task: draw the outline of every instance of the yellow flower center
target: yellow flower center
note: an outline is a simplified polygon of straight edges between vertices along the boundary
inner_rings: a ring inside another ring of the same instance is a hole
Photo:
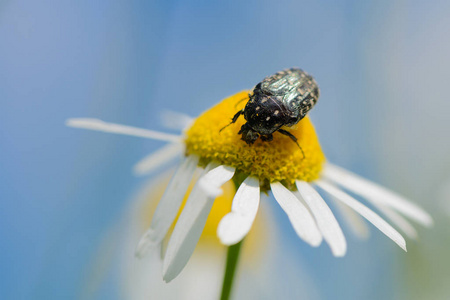
[[[293,127],[282,127],[297,138],[304,154],[292,139],[278,132],[273,133],[273,140],[269,142],[259,139],[252,145],[246,144],[238,133],[241,127],[246,121],[242,115],[235,123],[220,131],[224,126],[228,125],[236,112],[243,109],[248,99],[248,91],[243,91],[224,100],[198,117],[186,133],[186,149],[187,155],[194,154],[198,155],[204,163],[214,160],[221,164],[235,167],[237,171],[247,175],[257,176],[263,183],[281,181],[288,185],[293,185],[295,180],[311,181],[318,178],[325,159],[313,126],[308,117],[305,118]]]

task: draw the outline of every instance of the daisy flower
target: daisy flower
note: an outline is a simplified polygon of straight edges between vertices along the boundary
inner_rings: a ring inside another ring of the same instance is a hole
[[[361,196],[407,235],[413,238],[418,234],[406,217],[425,226],[431,226],[433,222],[431,217],[421,208],[399,195],[348,171],[326,161],[313,126],[308,117],[286,130],[296,137],[301,148],[288,136],[276,132],[270,142],[258,140],[252,145],[246,144],[238,133],[245,120],[241,118],[221,131],[229,123],[232,116],[245,105],[249,92],[243,91],[224,100],[195,119],[180,136],[109,123],[94,119],[71,119],[66,122],[68,126],[137,136],[166,141],[168,144],[136,165],[135,172],[144,173],[154,169],[180,155],[184,156],[166,189],[154,213],[150,227],[137,245],[136,255],[141,258],[150,250],[161,245],[178,213],[195,171],[199,166],[202,170],[178,218],[168,243],[163,262],[163,280],[168,282],[174,279],[184,268],[196,247],[216,197],[222,193],[221,187],[229,181],[233,182],[237,188],[230,211],[220,221],[217,227],[217,234],[222,244],[229,246],[238,245],[249,232],[258,212],[261,191],[267,193],[271,191],[276,201],[285,212],[298,236],[309,245],[317,247],[324,241],[328,244],[334,257],[343,257],[347,250],[346,239],[333,213],[318,191],[327,194],[339,204],[344,204],[343,209],[349,220],[357,220],[362,216],[406,251],[406,243],[401,234],[376,213],[347,192]]]

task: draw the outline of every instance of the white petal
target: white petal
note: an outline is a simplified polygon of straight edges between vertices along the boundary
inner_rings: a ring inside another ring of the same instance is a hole
[[[361,216],[349,207],[338,201],[333,202],[343,217],[343,221],[346,222],[349,228],[357,237],[362,239],[366,239],[370,236],[370,232],[366,222]]]
[[[216,197],[222,194],[222,190],[220,187],[222,182],[226,182],[232,178],[234,174],[235,170],[233,167],[221,165],[213,169],[206,174],[199,180],[199,184],[202,189],[208,194],[212,196]]]
[[[256,178],[248,176],[240,186],[232,202],[232,211],[223,217],[219,224],[217,231],[217,234],[222,243],[226,245],[232,245],[238,243],[244,238],[251,228],[251,227],[256,216],[260,200],[260,193],[259,180]]]
[[[315,218],[318,226],[321,231],[324,238],[329,245],[334,256],[340,257],[345,255],[347,247],[345,238],[339,225],[333,214],[328,206],[319,194],[305,181],[296,181],[297,187],[302,198],[306,202]]]
[[[173,111],[165,110],[167,111],[162,111],[161,115],[160,113],[162,123],[165,127],[171,129],[182,130],[189,127],[193,122],[195,119],[183,113]]]
[[[409,238],[413,239],[417,239],[418,235],[416,230],[411,223],[407,220],[401,215],[394,210],[388,207],[381,205],[375,201],[373,201],[369,198],[366,199],[370,202],[395,225],[406,234]]]
[[[88,118],[74,118],[66,120],[66,125],[70,127],[81,128],[100,131],[105,132],[128,135],[146,138],[165,141],[172,142],[183,142],[180,136],[144,129],[118,124],[112,123],[108,123],[98,119]]]
[[[403,197],[379,185],[341,168],[331,164],[327,164],[323,171],[323,176],[328,179],[355,193],[367,198],[371,198],[372,200],[384,205],[391,207],[402,213],[412,219],[426,226],[431,226],[433,223],[431,216],[421,208]]]
[[[276,200],[288,216],[289,219],[294,229],[299,237],[312,246],[316,247],[320,245],[322,241],[322,236],[318,228],[314,219],[309,211],[295,195],[280,183],[276,182],[277,183],[271,183],[271,190]]]
[[[403,237],[391,226],[378,215],[367,207],[349,195],[338,188],[322,180],[317,180],[316,184],[331,195],[336,199],[342,202],[347,205],[353,209],[370,222],[387,236],[400,246],[404,250],[406,251],[406,243]]]
[[[167,252],[167,247],[169,240],[170,236],[169,232],[168,235],[167,233],[162,241],[161,240],[160,247],[160,257],[161,261],[164,260],[166,252]]]
[[[197,182],[193,189],[177,222],[167,247],[167,250],[163,264],[163,277],[164,281],[168,282],[174,279],[181,271],[187,263],[193,252],[200,237],[211,209],[214,202],[215,196],[207,193],[203,190]],[[218,180],[213,183],[217,186],[213,187],[218,190],[227,180],[220,181]],[[204,173],[199,180],[200,182],[203,176],[207,175],[211,166],[208,166]]]
[[[183,148],[183,144],[179,143],[171,143],[167,145],[152,153],[145,157],[136,164],[133,168],[134,173],[137,175],[142,175],[150,173],[154,171],[158,168],[167,163],[182,153]]]
[[[167,187],[165,192],[159,203],[153,216],[151,224],[149,229],[143,236],[139,242],[136,251],[136,256],[141,257],[146,254],[148,250],[158,245],[164,238],[177,215],[198,163],[198,157],[194,156],[188,156],[178,168]]]

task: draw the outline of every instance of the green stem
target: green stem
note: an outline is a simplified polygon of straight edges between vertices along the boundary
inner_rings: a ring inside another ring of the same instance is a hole
[[[221,296],[220,300],[229,300],[230,298],[233,282],[234,276],[236,272],[236,269],[242,244],[242,240],[240,242],[232,246],[228,247],[225,273],[223,282]]]

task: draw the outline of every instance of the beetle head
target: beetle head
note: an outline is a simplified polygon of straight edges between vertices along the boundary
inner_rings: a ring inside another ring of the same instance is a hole
[[[252,144],[259,138],[259,134],[248,125],[248,123],[245,123],[241,128],[238,134],[242,134],[242,135],[241,139],[247,143],[248,145]]]

